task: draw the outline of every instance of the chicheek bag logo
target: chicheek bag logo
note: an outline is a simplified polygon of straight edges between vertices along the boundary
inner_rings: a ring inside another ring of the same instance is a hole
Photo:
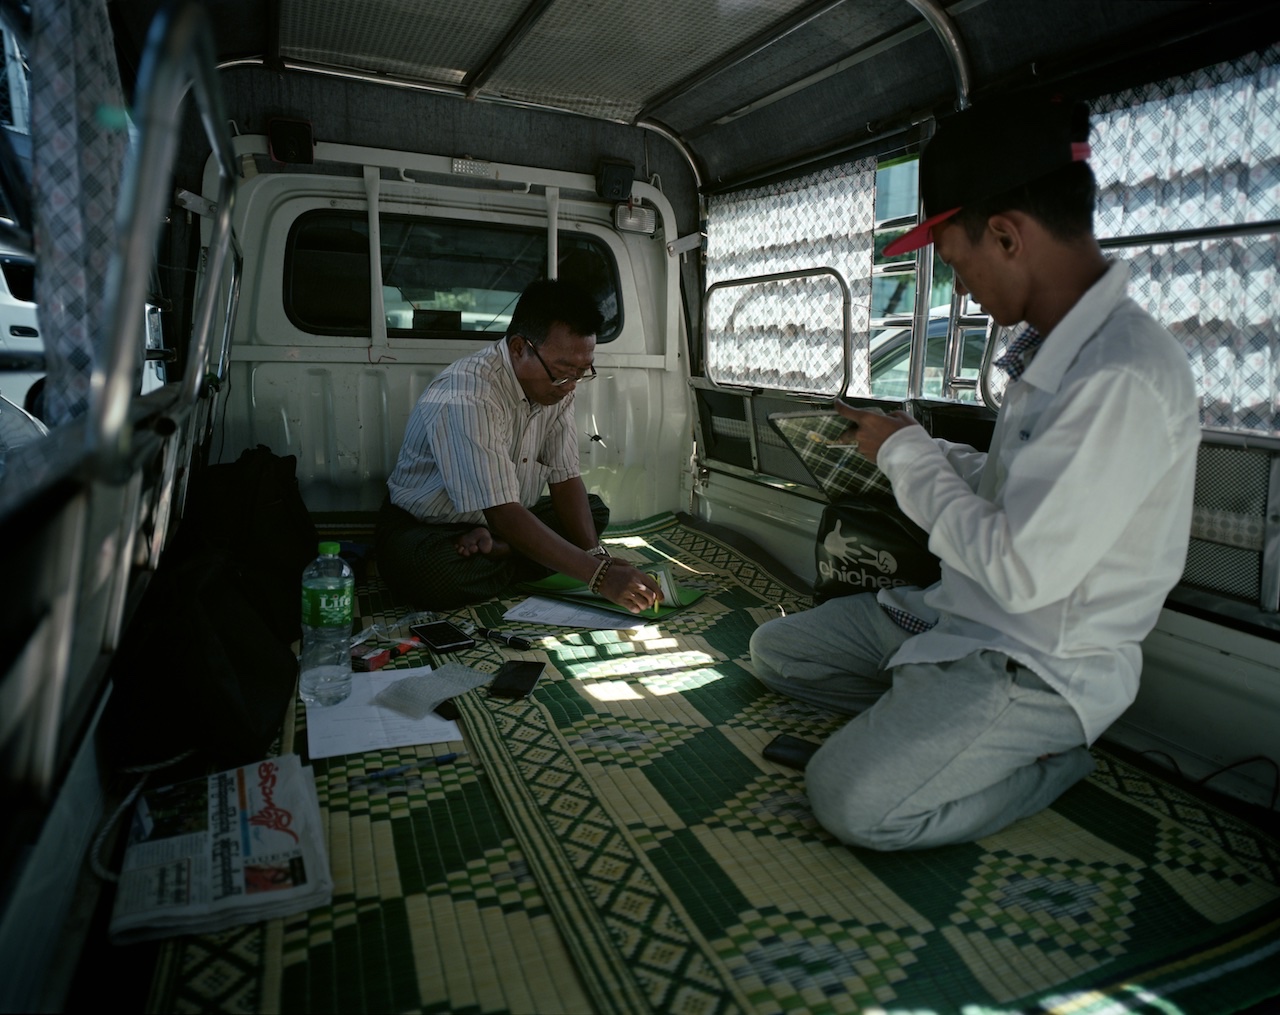
[[[887,588],[909,585],[907,581],[892,577],[898,569],[896,558],[887,550],[878,550],[858,540],[850,540],[841,534],[841,520],[837,518],[835,526],[824,538],[822,548],[831,560],[818,560],[818,570],[823,578],[866,588]],[[876,573],[867,569],[874,568]]]

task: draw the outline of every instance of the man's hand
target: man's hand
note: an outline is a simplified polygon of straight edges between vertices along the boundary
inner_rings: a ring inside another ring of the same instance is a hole
[[[837,398],[832,405],[838,413],[850,421],[851,425],[839,438],[840,443],[853,444],[860,455],[874,463],[882,445],[892,434],[907,427],[921,425],[903,409],[887,414],[853,408]]]
[[[655,578],[614,557],[613,561],[605,575],[599,591],[604,598],[637,614],[653,607],[661,600],[662,595]]]

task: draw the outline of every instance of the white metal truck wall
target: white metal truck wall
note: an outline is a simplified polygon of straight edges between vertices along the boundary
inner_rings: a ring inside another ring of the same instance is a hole
[[[377,510],[385,491],[385,480],[396,460],[412,404],[445,363],[391,366],[324,363],[253,363],[235,360],[222,459],[233,459],[242,449],[262,443],[281,455],[296,455],[304,500],[311,511]],[[597,352],[598,380],[578,388],[575,406],[584,483],[611,506],[615,521],[631,521],[683,507],[680,486],[689,467],[688,392],[683,380],[662,370],[612,365],[609,352]]]
[[[381,503],[411,408],[427,384],[445,365],[497,338],[443,341],[390,337],[376,312],[371,336],[317,336],[299,330],[283,312],[283,262],[289,228],[299,215],[321,207],[367,211],[373,199],[383,214],[414,214],[544,228],[553,213],[560,231],[590,235],[610,247],[618,266],[623,328],[616,340],[596,346],[597,381],[579,386],[575,402],[584,481],[610,505],[616,521],[629,521],[684,507],[681,490],[691,457],[692,429],[685,342],[678,305],[677,256],[666,247],[675,222],[660,192],[642,183],[634,186],[660,211],[657,235],[617,232],[612,225],[612,204],[592,199],[592,178],[514,167],[497,167],[504,181],[523,174],[543,187],[497,190],[452,186],[442,180],[442,157],[321,145],[316,156],[363,167],[363,177],[265,173],[242,183],[234,218],[244,258],[244,281],[235,327],[225,411],[213,450],[214,460],[234,460],[243,449],[262,443],[279,455],[296,455],[303,498],[312,511],[372,511]],[[261,138],[237,137],[237,149],[253,153],[265,145]],[[381,179],[388,166],[402,167],[397,179]],[[414,169],[426,183],[404,173],[404,165]]]
[[[1197,779],[1254,756],[1280,757],[1280,643],[1166,609],[1143,645],[1143,671],[1137,700],[1105,736],[1133,750],[1163,752],[1175,758],[1184,774]],[[1265,762],[1251,762],[1212,779],[1209,787],[1266,807],[1270,800],[1277,772]]]

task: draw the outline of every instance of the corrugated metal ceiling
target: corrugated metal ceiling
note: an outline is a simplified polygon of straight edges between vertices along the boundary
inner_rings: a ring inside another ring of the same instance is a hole
[[[1258,17],[1258,6],[1191,0],[699,0],[271,0],[207,0],[223,59],[259,59],[269,67],[339,70],[468,98],[564,110],[594,118],[654,127],[680,143],[711,186],[857,145],[875,133],[899,128],[924,112],[953,109],[957,96],[957,60],[921,13],[931,5],[955,28],[976,95],[986,88],[1016,86],[1075,71],[1102,55],[1138,74],[1168,56],[1158,45],[1242,17]],[[113,0],[113,17],[140,40],[157,0]]]

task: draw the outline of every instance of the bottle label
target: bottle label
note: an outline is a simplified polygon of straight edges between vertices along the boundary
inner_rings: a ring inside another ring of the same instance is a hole
[[[313,588],[303,587],[301,604],[302,624],[312,627],[332,627],[341,626],[349,628],[352,620],[353,596],[353,589],[351,585],[338,588]]]

